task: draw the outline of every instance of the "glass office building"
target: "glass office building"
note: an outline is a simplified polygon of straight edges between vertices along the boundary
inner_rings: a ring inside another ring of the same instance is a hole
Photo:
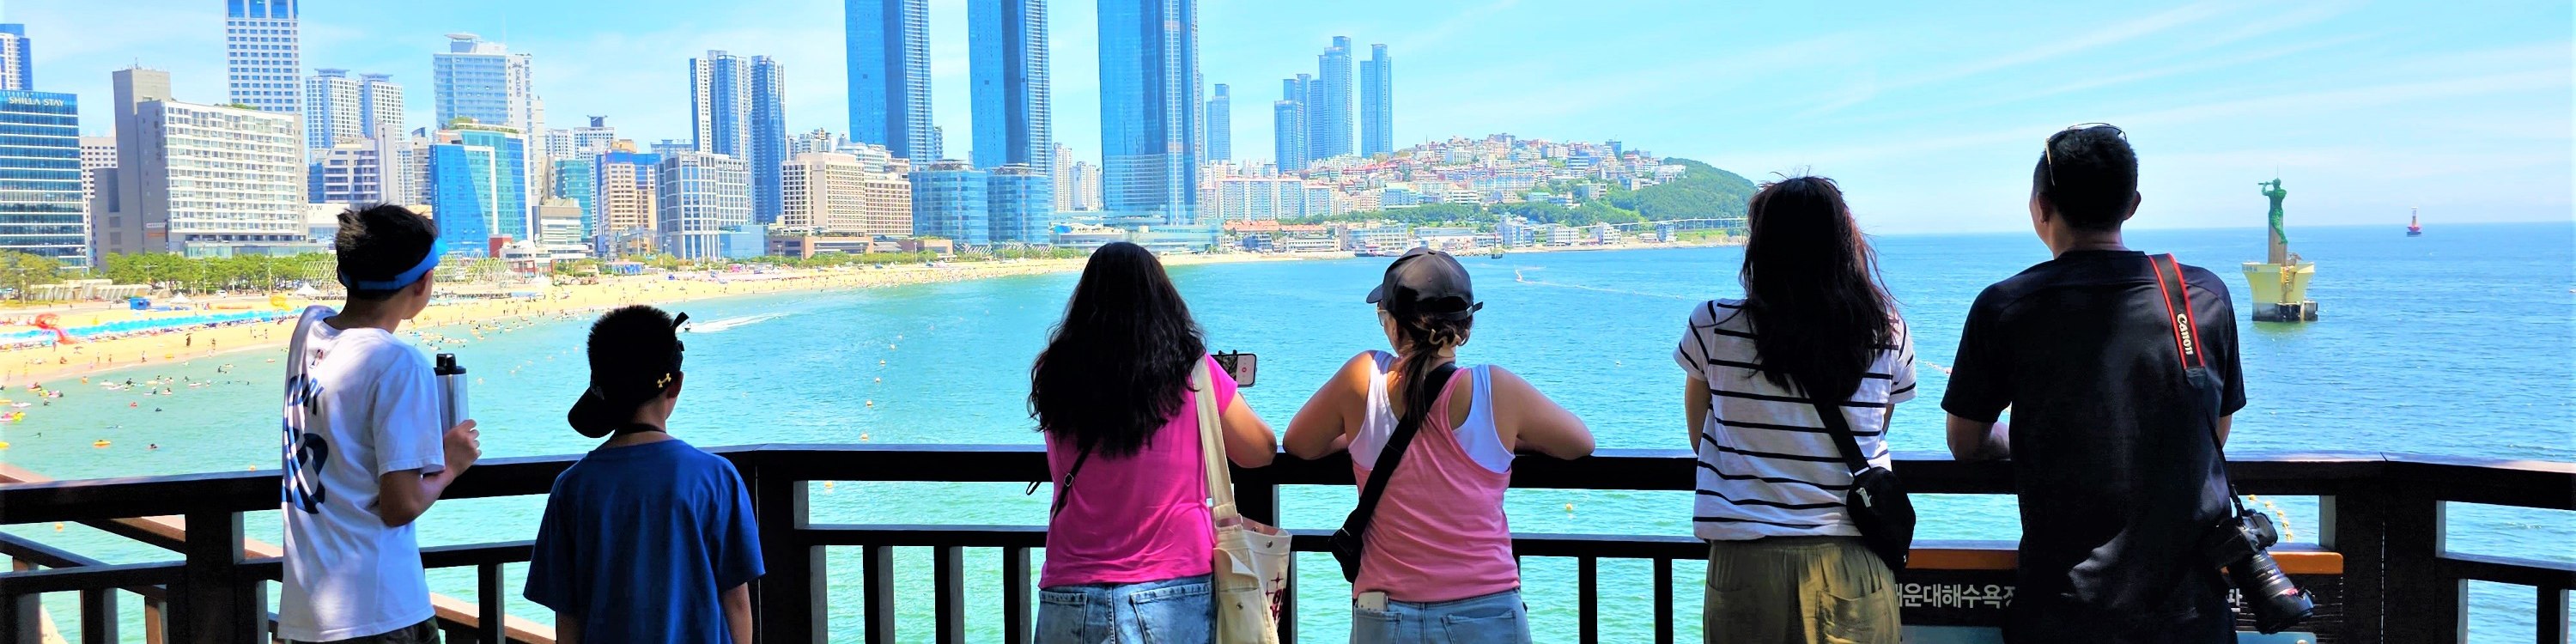
[[[1101,0],[1097,17],[1103,159],[1103,203],[1111,221],[1123,224],[1187,225],[1195,223],[1198,198],[1199,105],[1195,0]]]
[[[300,51],[299,0],[227,0],[226,35],[229,95],[231,104],[247,105],[262,111],[299,114],[302,108]]]
[[[1021,164],[1009,164],[991,170],[987,182],[988,235],[991,242],[996,244],[1019,243],[1043,245],[1050,243],[1054,203],[1051,177],[1046,172]]]
[[[50,257],[73,269],[90,266],[83,212],[77,99],[71,94],[0,89],[0,249]]]
[[[580,210],[580,239],[588,240],[594,237],[597,226],[597,212],[594,207],[595,193],[594,156],[583,155],[575,158],[554,160],[551,175],[553,182],[548,191],[551,196],[573,200]]]
[[[989,217],[988,173],[962,161],[942,161],[911,171],[913,214],[913,235],[946,238],[963,247],[984,247],[993,242]]]

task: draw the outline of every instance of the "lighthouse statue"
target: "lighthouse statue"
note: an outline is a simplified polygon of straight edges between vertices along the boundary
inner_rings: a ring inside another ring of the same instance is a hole
[[[2318,320],[2318,304],[2305,298],[2305,290],[2315,272],[2315,263],[2303,261],[2297,254],[2290,251],[2285,229],[2283,203],[2287,193],[2278,177],[2271,181],[2258,183],[2270,201],[2267,232],[2267,256],[2265,262],[2245,262],[2243,269],[2252,291],[2254,302],[2254,319],[2259,322],[2304,322]]]

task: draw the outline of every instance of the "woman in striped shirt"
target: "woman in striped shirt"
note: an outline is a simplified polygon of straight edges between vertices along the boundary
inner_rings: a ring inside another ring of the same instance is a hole
[[[1837,184],[1823,177],[1796,177],[1763,186],[1747,207],[1750,234],[1739,276],[1747,297],[1709,301],[1695,308],[1674,357],[1689,376],[1684,398],[1698,460],[1695,534],[1711,544],[1703,620],[1708,643],[1898,642],[1898,609],[1892,571],[1865,547],[1843,504],[1854,479],[1819,409],[1830,408],[1845,418],[1865,461],[1888,466],[1885,428],[1895,405],[1914,396],[1913,350],[1903,322],[1879,282],[1873,253],[1850,215]]]

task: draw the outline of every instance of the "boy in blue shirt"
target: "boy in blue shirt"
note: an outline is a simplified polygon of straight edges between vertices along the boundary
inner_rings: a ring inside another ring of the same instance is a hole
[[[594,323],[588,341],[590,385],[566,418],[584,436],[608,439],[558,477],[550,494],[530,564],[524,596],[555,611],[559,641],[707,643],[750,642],[752,631],[748,582],[763,574],[759,537],[747,491],[732,464],[669,435],[666,425],[682,388],[682,346],[674,330],[681,321],[649,306],[630,306],[612,311]]]

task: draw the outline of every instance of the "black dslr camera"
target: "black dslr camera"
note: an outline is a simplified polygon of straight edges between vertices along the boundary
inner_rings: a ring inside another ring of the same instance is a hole
[[[2285,574],[2266,550],[2279,542],[2279,536],[2270,517],[2259,511],[2240,509],[2239,513],[2219,522],[2204,538],[2204,552],[2209,556],[2209,565],[2226,567],[2231,584],[2240,592],[2261,633],[2274,634],[2295,626],[2314,615],[2313,600]]]

